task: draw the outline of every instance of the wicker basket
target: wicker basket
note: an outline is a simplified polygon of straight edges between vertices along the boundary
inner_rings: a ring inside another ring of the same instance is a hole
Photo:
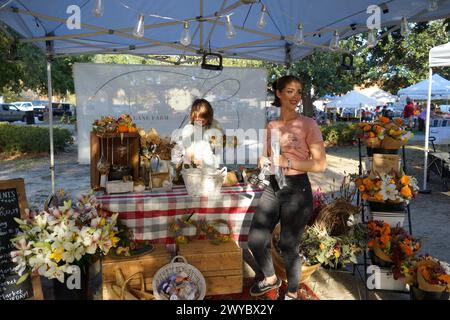
[[[225,177],[227,173],[227,168],[225,167],[220,170],[211,169],[207,169],[189,168],[187,169],[183,168],[182,173],[183,178],[187,191],[190,196],[216,196],[220,195],[221,188]]]
[[[196,300],[203,300],[205,296],[206,290],[206,284],[205,279],[199,270],[193,266],[187,263],[185,258],[181,256],[175,256],[170,263],[164,266],[157,271],[154,277],[152,285],[153,289],[153,294],[157,300],[168,300],[164,295],[160,295],[158,289],[160,283],[170,277],[171,275],[183,272],[187,274],[188,278],[197,285],[199,291],[199,295]],[[176,259],[180,259],[184,262],[176,262],[175,263]]]
[[[280,229],[279,223],[273,231],[272,240],[271,251],[273,263],[276,275],[280,279],[287,282],[287,278],[283,260],[278,250],[278,246],[277,245],[279,237]],[[299,270],[299,283],[303,283],[307,281],[315,271],[319,269],[321,265],[320,263],[313,265],[307,265],[301,264],[301,270]]]

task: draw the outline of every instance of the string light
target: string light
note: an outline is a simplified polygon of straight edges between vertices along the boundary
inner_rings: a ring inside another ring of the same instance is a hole
[[[296,45],[300,45],[304,44],[304,38],[303,27],[302,23],[299,23],[297,26],[296,32],[294,36],[294,42]]]
[[[144,35],[144,15],[142,14],[140,14],[138,20],[138,21],[133,31],[133,35],[138,38],[142,38]]]
[[[401,28],[400,32],[403,37],[408,37],[411,31],[409,27],[408,22],[406,18],[407,17],[403,17],[401,21]]]
[[[96,0],[93,8],[92,13],[95,17],[99,17],[103,16],[104,9],[103,2],[102,0]]]
[[[227,15],[226,18],[226,34],[229,39],[232,39],[236,37],[236,32],[234,26],[232,25],[230,15]]]
[[[335,30],[332,38],[330,42],[329,47],[332,50],[337,50],[339,47],[339,34],[337,30]]]
[[[187,21],[185,21],[183,25],[183,30],[180,37],[180,43],[185,46],[187,46],[191,43],[191,39],[189,29],[189,22]]]
[[[368,48],[372,48],[375,47],[378,41],[375,30],[370,30],[368,31],[367,46]]]
[[[265,5],[263,3],[261,9],[258,19],[257,24],[258,29],[259,28],[262,29],[266,26],[267,22],[266,15],[267,17],[267,9]]]
[[[438,9],[438,0],[428,0],[428,8],[427,6],[428,11],[434,11]]]

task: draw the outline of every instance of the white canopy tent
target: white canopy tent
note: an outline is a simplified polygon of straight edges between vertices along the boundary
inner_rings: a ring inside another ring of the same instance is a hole
[[[430,123],[430,114],[432,94],[433,89],[432,87],[434,84],[432,80],[433,78],[433,67],[441,67],[450,66],[450,41],[449,43],[432,48],[429,53],[429,70],[428,93],[427,98],[426,121],[425,139],[424,162],[424,173],[423,188],[423,192],[427,192],[427,176],[429,139]]]
[[[398,95],[400,98],[404,98],[408,97],[412,99],[419,99],[424,100],[428,98],[429,79],[425,79],[409,87],[402,89],[398,91]],[[438,74],[434,74],[431,81],[432,83],[431,99],[448,99],[450,96],[450,81],[442,77]],[[439,58],[438,63],[442,63],[444,58]],[[431,50],[430,52],[430,59],[431,57]]]
[[[359,92],[377,101],[377,105],[384,105],[388,103],[392,103],[396,102],[397,98],[397,97],[375,86],[374,87],[364,88],[366,89],[359,90]]]
[[[355,90],[353,90],[341,97],[337,97],[333,100],[327,104],[327,107],[342,108],[351,109],[355,111],[355,113],[362,108],[373,107],[377,106],[377,100],[369,97]]]
[[[47,67],[49,99],[50,157],[52,180],[52,189],[54,193],[53,126],[51,92],[51,61],[54,56],[67,55],[110,53],[114,54],[159,55],[153,59],[166,61],[169,55],[192,56],[184,62],[198,61],[204,53],[212,52],[227,57],[264,60],[279,63],[290,64],[310,54],[317,48],[328,48],[336,34],[342,39],[368,30],[367,21],[380,21],[379,27],[389,29],[381,37],[399,29],[403,17],[410,22],[430,21],[450,16],[450,0],[440,0],[437,9],[429,10],[428,0],[348,0],[344,1],[328,0],[307,1],[293,0],[154,0],[150,1],[142,0],[0,0],[0,21],[13,29],[23,38],[19,41],[33,43],[48,55]],[[344,52],[338,48],[332,49]],[[183,63],[181,57],[178,63]]]

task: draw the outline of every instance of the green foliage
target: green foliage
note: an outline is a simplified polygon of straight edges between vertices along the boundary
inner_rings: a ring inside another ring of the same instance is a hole
[[[353,124],[349,123],[337,123],[337,124],[322,126],[320,127],[325,145],[328,146],[345,145],[352,144],[356,136],[356,128]]]
[[[38,153],[43,152],[49,152],[49,130],[48,128],[33,126],[19,126],[1,123],[0,126],[0,152]],[[54,145],[55,151],[64,151],[65,147],[73,143],[72,137],[70,131],[66,129],[56,128],[53,129],[54,139]]]
[[[75,115],[69,116],[65,114],[62,117],[61,115],[60,122],[63,124],[71,124],[76,123],[76,117]]]

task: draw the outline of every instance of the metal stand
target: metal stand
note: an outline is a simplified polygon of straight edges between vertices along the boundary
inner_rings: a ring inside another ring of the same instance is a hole
[[[362,276],[357,266],[362,266],[364,269],[364,275],[365,297],[366,301],[368,297],[368,291],[393,292],[398,293],[409,294],[409,292],[401,291],[390,290],[376,289],[368,289],[367,282],[368,278],[367,273],[368,266],[372,265],[370,257],[369,258],[367,250],[363,250],[363,263],[359,264],[355,264],[353,267],[353,274],[356,269],[361,279]],[[369,206],[366,201],[362,201],[359,190],[357,192],[357,203],[358,207],[361,203],[361,217],[362,223],[367,223],[369,219],[367,207]],[[363,174],[362,159],[367,156],[362,153],[361,148],[361,141],[362,140],[358,139],[358,153],[359,157],[358,172],[360,176]],[[412,236],[412,228],[410,207],[409,203],[405,208],[407,215],[409,232]],[[406,175],[407,170],[406,161],[405,148],[406,147],[402,146],[402,169]]]

